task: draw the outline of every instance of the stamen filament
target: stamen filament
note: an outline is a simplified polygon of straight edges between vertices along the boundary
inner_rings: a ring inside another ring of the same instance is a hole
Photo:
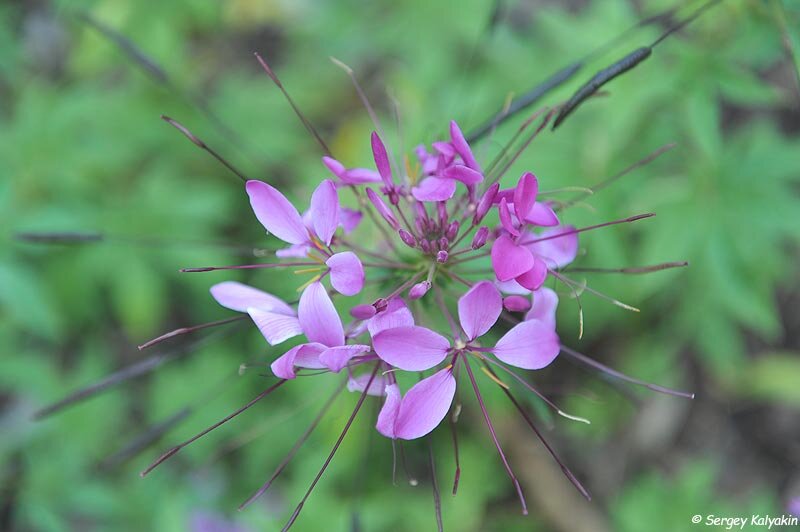
[[[150,347],[170,338],[177,336],[192,333],[207,328],[226,324],[245,319],[248,317],[246,316],[237,316],[225,319],[188,327],[184,327],[165,333],[138,346],[140,351]]]

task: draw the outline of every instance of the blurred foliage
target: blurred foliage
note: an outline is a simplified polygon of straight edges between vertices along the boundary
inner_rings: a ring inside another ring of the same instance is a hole
[[[244,262],[251,247],[267,245],[240,186],[221,167],[158,118],[162,112],[182,122],[252,177],[286,185],[287,194],[299,201],[324,174],[317,148],[252,58],[253,49],[265,53],[295,98],[348,166],[369,165],[369,121],[345,75],[327,59],[333,55],[353,67],[382,118],[392,143],[405,149],[442,137],[451,117],[468,129],[502,107],[508,94],[518,94],[634,26],[639,19],[675,5],[669,0],[558,3],[530,0],[503,1],[497,25],[488,27],[494,3],[476,0],[436,2],[281,1],[231,0],[226,2],[97,0],[80,4],[64,1],[4,2],[0,8],[0,220],[6,239],[0,249],[0,341],[5,346],[0,374],[0,455],[4,525],[23,530],[183,530],[203,512],[256,530],[281,525],[322,463],[354,403],[352,394],[343,396],[269,494],[250,510],[236,514],[235,507],[271,473],[336,383],[322,379],[293,383],[247,414],[188,448],[144,481],[136,477],[156,448],[109,472],[96,465],[148,427],[192,404],[193,414],[160,442],[159,448],[193,434],[246,402],[266,385],[257,367],[237,376],[239,363],[271,360],[257,331],[235,332],[160,367],[156,372],[41,422],[30,422],[31,412],[112,371],[150,356],[134,346],[164,330],[226,317],[206,294],[210,284],[235,277],[291,299],[295,286],[287,278],[258,272],[179,275],[180,267]],[[610,94],[586,103],[556,133],[540,136],[507,175],[509,184],[524,168],[535,171],[545,188],[594,185],[662,145],[677,141],[678,147],[563,215],[566,222],[581,225],[653,210],[655,219],[584,235],[579,265],[617,267],[687,259],[690,268],[644,276],[586,276],[592,287],[643,309],[634,315],[584,293],[585,336],[577,341],[577,306],[564,297],[559,314],[565,342],[641,378],[695,390],[724,419],[731,404],[798,408],[798,325],[782,314],[779,295],[797,293],[798,271],[800,152],[797,70],[786,51],[800,46],[800,7],[794,2],[729,0],[656,48],[652,58],[606,87]],[[356,519],[365,530],[428,530],[434,526],[424,442],[406,445],[410,471],[422,481],[412,489],[399,470],[397,486],[391,484],[392,450],[371,428],[376,413],[367,407],[297,522],[301,530],[347,530]],[[596,499],[616,530],[683,529],[692,514],[752,509],[776,512],[786,478],[766,473],[740,480],[749,490],[735,499],[717,482],[717,450],[709,445],[676,445],[667,458],[639,462],[618,492],[600,492]],[[462,424],[462,482],[457,498],[448,495],[453,467],[447,431],[434,437],[447,530],[531,530],[552,527],[537,514],[522,518],[474,404],[466,401]],[[570,364],[560,361],[535,379],[545,390],[570,390],[564,406],[594,421],[588,428],[543,415],[543,421],[590,488],[606,486],[591,470],[636,417],[646,395],[607,386],[593,374],[570,372]],[[167,74],[169,84],[150,76],[78,17],[78,8],[131,39]],[[634,30],[544,102],[551,105],[566,97],[591,73],[661,34],[653,25]],[[37,230],[104,231],[107,243],[44,247],[12,241],[13,232]],[[513,133],[523,114],[476,149],[489,159]],[[496,419],[512,419],[498,393],[487,397]],[[659,473],[665,463],[687,462],[670,481]],[[678,420],[672,440],[694,424]],[[402,128],[394,127],[393,100],[397,102]],[[688,438],[701,443],[713,430]]]

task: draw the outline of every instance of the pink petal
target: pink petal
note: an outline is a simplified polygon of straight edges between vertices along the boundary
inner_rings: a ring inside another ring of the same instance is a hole
[[[326,264],[330,269],[331,283],[333,287],[338,292],[346,296],[352,296],[358,294],[363,287],[365,276],[363,265],[355,253],[348,251],[335,254],[326,260]]]
[[[327,292],[320,282],[314,282],[306,288],[301,296],[298,307],[298,317],[304,333],[310,342],[318,342],[326,346],[331,347],[344,345],[344,334],[341,320]]]
[[[497,343],[493,352],[498,359],[508,364],[525,369],[541,369],[550,364],[556,357],[560,350],[559,339],[553,327],[541,320],[529,320],[518,324],[506,333]]]
[[[442,173],[442,177],[457,180],[469,186],[477,184],[483,180],[483,176],[481,173],[466,166],[460,165],[454,165],[445,169]]]
[[[391,365],[407,371],[420,371],[428,369],[440,363],[445,358],[450,347],[450,343],[446,338],[427,328],[416,326],[400,327],[384,330],[373,337],[373,347],[380,358]]]
[[[503,299],[503,307],[507,310],[511,312],[521,312],[528,311],[532,306],[530,299],[531,298],[520,295],[509,295]]]
[[[543,259],[550,268],[561,268],[571,263],[576,257],[578,250],[578,233],[570,233],[563,236],[524,245],[536,255]],[[538,235],[534,235],[534,239],[541,238],[564,233],[575,229],[574,226],[568,225],[547,229]]]
[[[534,258],[530,251],[526,248],[518,245],[507,235],[501,235],[493,244],[491,252],[491,259],[493,268],[497,277],[501,281],[507,281],[515,278],[531,269],[534,264]]]
[[[453,146],[464,162],[468,167],[479,172],[481,169],[474,157],[470,147],[463,135],[458,125],[455,121],[451,121],[450,127],[451,141]]]
[[[490,281],[482,281],[472,286],[469,291],[458,300],[458,314],[461,325],[470,342],[486,333],[496,322],[502,311],[502,297],[496,287]]]
[[[276,345],[288,339],[303,333],[299,320],[293,315],[288,315],[280,313],[263,310],[255,307],[251,307],[246,310],[262,334],[270,345]]]
[[[515,279],[520,285],[530,290],[535,290],[542,286],[546,279],[548,271],[546,263],[538,257],[534,256],[534,264],[531,269],[517,277]]]
[[[315,233],[326,245],[330,245],[331,239],[339,224],[339,201],[337,191],[333,182],[329,180],[323,180],[313,193],[311,198],[310,209],[309,211]]]
[[[247,312],[248,307],[254,307],[263,310],[273,311],[289,315],[294,315],[294,310],[286,303],[275,296],[244,284],[233,281],[226,281],[215,285],[210,288],[210,292],[213,298],[222,306],[235,311],[242,312]]]
[[[328,348],[319,355],[319,362],[332,371],[337,373],[343,369],[352,358],[371,349],[369,345],[357,345],[352,345],[340,346]]]
[[[453,197],[456,189],[456,181],[451,179],[432,177],[427,177],[420,182],[418,186],[412,188],[412,196],[419,201],[431,202],[440,201],[445,201]]]
[[[274,375],[283,379],[294,379],[296,376],[294,367],[300,367],[314,369],[322,369],[325,367],[318,360],[318,356],[326,347],[319,344],[310,343],[312,344],[301,344],[294,347],[277,359],[271,365],[271,370]]]
[[[554,330],[556,326],[556,312],[559,300],[556,292],[551,289],[546,287],[542,287],[533,293],[533,304],[530,310],[525,317],[525,320],[537,319],[545,323]]]
[[[368,395],[381,397],[385,395],[387,386],[389,381],[387,377],[380,374],[376,374],[369,385]],[[359,375],[349,377],[347,385],[348,392],[363,392],[370,380],[371,374],[369,373],[363,373]]]
[[[266,230],[287,243],[300,244],[308,241],[308,233],[297,210],[278,190],[264,182],[250,179],[246,184],[246,190],[249,196],[252,208],[257,218]]]
[[[276,250],[275,255],[279,258],[307,258],[310,251],[315,248],[308,244],[296,244],[282,249]]]
[[[499,281],[495,281],[495,284],[502,293],[506,294],[527,295],[531,293],[531,291],[521,286],[517,281],[512,279],[512,280],[503,282]]]
[[[513,201],[517,216],[521,219],[526,219],[534,206],[538,192],[538,180],[532,173],[526,172],[521,177],[518,182],[517,186],[514,190],[514,197]]]
[[[532,207],[529,213],[524,217],[527,222],[539,226],[555,226],[559,224],[559,221],[557,216],[550,206],[544,202],[536,202]]]
[[[341,179],[346,170],[345,166],[337,160],[331,157],[323,156],[322,159],[323,164],[337,177]]]
[[[382,331],[399,327],[411,327],[415,324],[413,316],[401,298],[393,298],[389,303],[387,309],[382,312],[377,314],[369,320],[367,325],[370,334],[373,338]]]
[[[498,206],[499,216],[502,225],[505,230],[515,237],[520,235],[519,231],[516,227],[513,221],[508,205],[506,198],[502,198]]]
[[[367,194],[368,198],[381,216],[389,223],[392,228],[396,230],[399,229],[399,224],[396,218],[386,204],[371,188],[367,188]]]
[[[394,425],[394,437],[409,440],[419,438],[429,433],[437,427],[448,413],[456,391],[456,381],[452,374],[452,368],[446,368],[420,381],[409,390],[400,402]]]
[[[363,217],[363,213],[360,211],[344,207],[340,207],[339,214],[339,219],[340,225],[343,229],[345,234],[349,234],[357,228]]]
[[[374,159],[379,173],[383,181],[387,187],[393,187],[393,180],[392,173],[386,149],[382,141],[376,132],[372,132],[371,141]]]
[[[401,399],[400,390],[396,383],[386,385],[385,390],[386,399],[378,416],[376,427],[379,433],[386,437],[394,439],[395,435],[394,429]]]
[[[353,168],[345,170],[345,172],[341,177],[342,181],[347,184],[351,184],[355,185],[362,184],[381,182],[381,177],[377,171],[364,168]]]

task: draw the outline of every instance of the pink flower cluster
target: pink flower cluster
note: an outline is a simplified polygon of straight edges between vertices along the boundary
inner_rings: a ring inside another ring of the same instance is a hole
[[[451,121],[449,140],[416,147],[418,173],[393,171],[390,154],[375,132],[370,140],[377,171],[348,167],[328,156],[322,161],[336,179],[325,179],[314,189],[308,210],[302,215],[280,191],[263,181],[248,180],[246,188],[254,214],[268,232],[289,245],[276,253],[278,258],[305,259],[285,266],[306,268],[313,276],[304,286],[296,306],[253,287],[230,281],[213,286],[210,293],[224,307],[248,314],[271,346],[300,335],[305,341],[287,350],[270,365],[275,377],[291,380],[301,371],[348,372],[348,389],[383,398],[383,405],[375,426],[386,438],[417,439],[436,429],[451,408],[461,367],[471,374],[468,357],[509,372],[508,366],[536,371],[550,364],[560,352],[555,316],[558,296],[544,285],[549,273],[570,264],[578,252],[577,230],[561,225],[552,205],[538,197],[539,182],[531,172],[524,173],[513,188],[501,190],[496,178],[487,178],[457,124]],[[421,298],[430,298],[450,324],[449,331],[436,331],[428,322]],[[360,297],[367,282],[387,277],[396,284],[365,301]],[[398,372],[433,372],[403,392],[396,381]],[[349,209],[340,203],[340,194],[350,188],[360,209]],[[493,327],[504,332],[493,345],[486,345],[485,338]],[[489,255],[492,269],[476,274],[475,268]],[[345,320],[333,302],[334,297],[350,307]],[[349,237],[360,233],[358,246]]]

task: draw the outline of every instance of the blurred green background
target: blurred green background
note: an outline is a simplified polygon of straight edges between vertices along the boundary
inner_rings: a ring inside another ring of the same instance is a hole
[[[251,326],[176,340],[155,353],[188,349],[146,374],[38,422],[32,413],[115,370],[154,356],[135,346],[166,330],[230,316],[207,296],[209,285],[235,278],[291,298],[296,280],[265,273],[178,274],[179,267],[247,262],[246,250],[267,244],[239,182],[159,118],[162,113],[178,119],[252,177],[280,184],[294,200],[304,198],[325,173],[317,148],[251,55],[262,51],[343,163],[368,166],[370,121],[344,73],[327,59],[333,55],[353,67],[386,124],[392,124],[396,101],[403,128],[387,127],[396,150],[443,137],[450,118],[470,130],[516,95],[632,27],[639,20],[677,5],[685,15],[698,1],[399,0],[394,2],[255,0],[145,2],[14,0],[0,3],[0,256],[0,530],[275,530],[285,522],[330,449],[358,396],[345,394],[267,495],[242,513],[235,508],[270,475],[335,385],[334,378],[301,379],[191,446],[143,480],[136,474],[160,452],[241,406],[267,385],[262,364],[278,355]],[[579,265],[617,267],[687,259],[691,267],[643,276],[586,276],[593,287],[643,309],[637,315],[584,295],[585,335],[577,340],[577,304],[564,297],[559,313],[561,337],[567,344],[638,377],[697,392],[694,402],[618,386],[563,359],[532,377],[540,388],[592,423],[590,427],[538,412],[546,436],[595,496],[589,504],[573,490],[499,393],[486,399],[532,508],[524,518],[473,401],[466,400],[460,422],[462,479],[458,496],[450,496],[453,467],[449,432],[433,435],[446,530],[692,530],[691,515],[784,514],[788,498],[800,495],[800,281],[797,265],[800,236],[800,94],[791,50],[800,50],[800,3],[790,1],[728,0],[657,47],[653,57],[607,87],[608,95],[585,104],[556,133],[543,132],[508,175],[532,169],[546,188],[594,185],[669,141],[678,147],[566,214],[566,222],[582,225],[653,210],[657,218],[584,236]],[[413,488],[401,472],[393,487],[391,446],[371,429],[376,411],[368,404],[297,522],[297,530],[436,530],[424,441],[406,445],[407,465],[420,484]],[[543,102],[551,105],[565,98],[596,70],[659,36],[663,22],[636,29]],[[112,236],[104,243],[46,246],[17,241],[16,231],[101,231]],[[156,444],[126,461],[113,457],[141,433],[188,407],[193,409]],[[132,41],[162,70],[148,73],[79,16],[82,11]],[[512,135],[523,114],[475,149],[486,160]],[[240,363],[256,364],[240,376]]]

